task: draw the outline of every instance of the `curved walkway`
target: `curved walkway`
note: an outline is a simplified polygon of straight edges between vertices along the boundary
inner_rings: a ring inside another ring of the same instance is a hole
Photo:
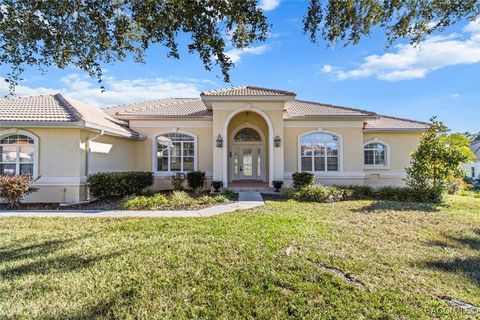
[[[139,211],[117,210],[31,210],[27,211],[13,210],[0,211],[0,217],[88,217],[92,218],[99,217],[113,218],[136,217],[204,217],[215,216],[224,213],[254,208],[264,205],[263,198],[259,192],[239,192],[239,198],[238,202],[231,203],[223,205],[214,206],[198,210],[181,210],[175,211],[171,210],[157,211]]]

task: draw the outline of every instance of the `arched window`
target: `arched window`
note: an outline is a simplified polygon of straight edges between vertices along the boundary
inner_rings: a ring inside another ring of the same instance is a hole
[[[335,135],[326,133],[310,133],[312,134],[307,134],[300,137],[299,151],[300,157],[300,165],[301,171],[321,172],[328,171],[339,171],[339,137]]]
[[[375,142],[373,143],[369,143],[364,145],[364,164],[368,166],[385,166],[386,164],[386,158],[387,148],[385,144]]]
[[[188,134],[176,132],[178,133],[167,133],[157,136],[156,141],[156,169],[160,172],[186,172],[195,170],[196,164],[195,165],[196,147],[196,140],[194,136]]]
[[[260,135],[255,129],[251,128],[244,128],[242,129],[241,129],[235,134],[234,139],[235,142],[261,142],[262,140],[261,136]]]
[[[28,175],[35,176],[35,141],[32,137],[22,134],[10,134],[0,138],[0,175]]]

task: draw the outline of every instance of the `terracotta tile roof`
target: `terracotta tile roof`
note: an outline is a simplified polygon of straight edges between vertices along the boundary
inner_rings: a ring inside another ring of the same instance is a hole
[[[252,86],[235,86],[230,88],[218,89],[206,91],[201,93],[201,96],[295,96],[296,94],[292,92],[282,90],[265,88]]]
[[[166,118],[172,118],[185,117],[189,118],[202,117],[210,117],[212,113],[200,99],[190,98],[173,98],[169,99],[164,99],[142,102],[141,103],[129,104],[108,108],[105,111],[113,116],[152,116]]]
[[[0,122],[8,123],[11,122],[23,122],[21,121],[36,123],[51,123],[51,125],[60,125],[69,123],[76,124],[90,128],[94,127],[97,129],[124,136],[133,137],[138,137],[139,134],[129,129],[124,122],[116,119],[107,114],[101,109],[94,107],[73,99],[65,97],[60,94],[49,95],[22,97],[3,99],[0,100]]]
[[[344,117],[348,118],[369,117],[375,116],[377,114],[368,111],[340,106],[307,101],[298,100],[294,100],[288,104],[284,111],[284,119],[307,118],[329,118]]]
[[[428,129],[430,124],[423,122],[395,117],[380,115],[378,119],[371,120],[365,121],[364,129],[369,130],[418,130],[422,131]]]
[[[81,115],[72,107],[67,103],[65,103],[63,98],[59,93],[54,95],[47,95],[9,98],[0,100],[0,121],[48,121],[71,122],[79,121],[81,119]]]

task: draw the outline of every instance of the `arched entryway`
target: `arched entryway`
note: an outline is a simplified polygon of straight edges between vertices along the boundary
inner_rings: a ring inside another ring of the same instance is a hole
[[[230,147],[230,162],[229,166],[230,172],[230,181],[244,181],[248,180],[255,181],[266,181],[266,163],[265,138],[260,128],[251,124],[246,124],[235,128],[231,136]]]
[[[273,131],[272,123],[268,117],[262,110],[257,110],[250,107],[246,108],[238,109],[227,117],[224,129],[224,136],[227,137],[224,149],[224,170],[223,181],[225,186],[232,182],[240,181],[245,183],[250,181],[270,184],[273,178],[273,168],[274,168],[272,155],[273,147],[270,141]]]

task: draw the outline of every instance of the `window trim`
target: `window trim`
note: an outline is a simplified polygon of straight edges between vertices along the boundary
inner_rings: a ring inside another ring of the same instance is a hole
[[[169,177],[177,173],[187,173],[184,171],[158,171],[157,160],[157,139],[159,136],[171,133],[175,133],[187,135],[193,138],[194,146],[194,166],[193,170],[196,171],[198,170],[198,136],[191,132],[179,130],[175,128],[174,129],[160,132],[153,135],[152,138],[152,171],[154,174],[154,176],[165,177]]]
[[[365,169],[390,169],[390,145],[384,141],[377,138],[373,138],[363,142],[362,153],[363,165]],[[365,157],[364,153],[366,145],[371,144],[371,143],[382,144],[385,148],[385,163],[384,165],[380,164],[372,164],[374,165],[365,164]]]
[[[0,132],[0,140],[8,136],[13,135],[24,135],[30,138],[34,141],[34,145],[33,166],[33,175],[32,177],[34,180],[38,178],[39,174],[39,137],[34,134],[31,132],[25,130],[13,128],[14,129],[9,129],[1,131]]]
[[[302,173],[301,166],[301,138],[308,135],[317,133],[321,133],[333,135],[338,138],[338,171],[303,171],[306,172],[310,172],[317,176],[334,176],[338,174],[343,172],[343,136],[339,133],[321,128],[317,128],[319,129],[307,131],[297,136],[297,171]],[[325,163],[326,168],[328,163]]]

